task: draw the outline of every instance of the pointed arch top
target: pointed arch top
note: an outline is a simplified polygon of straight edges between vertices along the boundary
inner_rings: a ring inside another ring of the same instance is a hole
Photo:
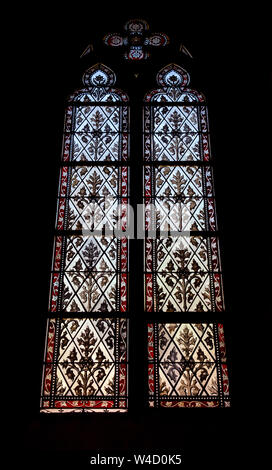
[[[97,63],[86,70],[83,75],[82,80],[84,85],[88,87],[104,87],[113,86],[116,81],[116,76],[114,72],[110,68],[105,65],[101,63]]]
[[[171,63],[161,69],[156,76],[157,83],[161,88],[153,90],[145,95],[145,102],[176,102],[192,103],[205,102],[205,97],[202,93],[186,87],[190,84],[190,76],[187,71],[177,64]]]
[[[190,81],[190,77],[189,73],[180,66],[176,64],[171,63],[160,70],[156,77],[158,85],[165,87],[186,87]]]
[[[102,102],[128,102],[129,99],[126,93],[119,89],[111,88],[115,85],[116,79],[116,75],[107,65],[100,63],[98,63],[88,68],[83,74],[82,81],[85,87],[75,91],[71,96],[70,94],[68,101],[71,102],[79,101],[84,103],[97,101]]]

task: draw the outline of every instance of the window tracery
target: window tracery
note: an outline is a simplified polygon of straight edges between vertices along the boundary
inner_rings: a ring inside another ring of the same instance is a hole
[[[147,59],[151,54],[145,49],[152,47],[159,47],[169,45],[169,37],[164,33],[156,33],[148,34],[149,26],[146,21],[139,19],[135,19],[127,22],[124,27],[127,36],[122,36],[118,33],[109,33],[104,38],[104,42],[107,46],[127,48],[127,50],[124,54],[124,58],[128,60],[138,61],[140,60]]]

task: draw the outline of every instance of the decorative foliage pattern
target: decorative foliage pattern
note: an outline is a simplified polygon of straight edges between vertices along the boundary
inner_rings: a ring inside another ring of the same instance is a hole
[[[157,81],[164,88],[151,92],[146,98],[148,104],[145,108],[144,122],[145,152],[144,184],[145,190],[144,194],[146,207],[145,216],[145,230],[158,233],[156,240],[148,236],[145,241],[145,311],[180,312],[189,311],[196,312],[224,310],[218,242],[217,238],[206,236],[211,232],[216,233],[217,228],[213,184],[212,167],[210,161],[208,120],[206,106],[196,105],[189,99],[186,103],[185,96],[187,92],[191,93],[198,102],[202,102],[203,98],[199,93],[185,88],[190,78],[188,73],[173,63],[158,72]],[[168,104],[161,98],[162,103],[159,107],[155,101],[158,96],[168,96]],[[179,105],[172,103],[179,100],[182,94],[185,101]]]
[[[180,237],[157,238],[156,240],[146,239],[146,257],[145,268],[147,282],[152,276],[153,280],[151,292],[146,292],[146,311],[179,312],[184,312],[188,311],[199,312],[221,310],[223,309],[223,296],[221,288],[217,289],[215,285],[216,278],[219,278],[221,287],[220,262],[218,256],[218,240],[214,237],[210,237],[206,238],[198,236],[178,236]],[[155,266],[152,260],[156,260]]]
[[[221,407],[228,406],[229,402],[228,377],[226,362],[226,358],[221,351],[225,348],[222,324],[210,323],[149,323],[148,328],[148,350],[149,372],[149,397],[151,406],[173,407],[178,406],[184,407],[197,406],[204,407],[208,406]]]
[[[188,73],[182,68],[172,63],[165,67],[158,73],[157,78],[157,83],[161,86],[176,87],[174,88],[180,87],[184,87],[188,85],[190,81],[190,77]]]
[[[224,307],[221,278],[218,241],[216,237],[207,237],[207,232],[216,232],[217,226],[213,193],[212,172],[210,166],[172,166],[162,165],[157,167],[145,166],[145,193],[146,209],[145,226],[146,230],[173,234],[163,238],[157,237],[156,241],[146,237],[145,244],[146,274],[146,292],[146,310],[177,311],[222,311]],[[199,232],[206,236],[196,236]]]
[[[83,83],[88,87],[97,87],[99,88],[104,87],[102,88],[108,87],[115,84],[116,78],[114,72],[104,65],[100,63],[97,64],[91,67],[86,71],[85,72],[82,79]]]
[[[120,126],[126,124],[127,118],[127,113],[125,108],[107,105],[108,106],[95,106],[87,105],[78,108],[74,107],[72,112],[73,130],[73,144],[71,150],[70,159],[78,161],[110,161],[127,160],[127,155],[126,149],[127,143],[127,134],[121,134]]]
[[[61,171],[61,181],[59,194],[59,198],[57,222],[57,229],[74,230],[80,230],[84,229],[89,231],[105,229],[112,229],[115,227],[125,230],[127,223],[127,218],[126,205],[128,201],[128,167],[102,166],[104,167],[84,166],[71,168],[63,167]]]
[[[62,179],[62,183],[59,194],[59,208],[57,222],[58,229],[73,230],[101,230],[103,228],[113,231],[113,228],[125,228],[127,221],[125,206],[127,204],[128,188],[128,167],[116,167],[107,165],[102,167],[89,166],[73,167],[69,172],[67,167],[62,167],[62,177],[66,176],[66,180]]]
[[[208,119],[204,96],[198,92],[187,88],[190,78],[187,72],[175,64],[170,64],[158,73],[157,82],[162,88],[147,93],[144,114],[144,177],[145,229],[147,233],[145,240],[145,312],[159,312],[162,318],[167,316],[167,320],[148,324],[148,373],[149,407],[220,407],[229,406],[229,387],[223,328],[223,324],[207,321],[210,312],[224,312],[224,302],[213,184],[212,162],[210,152]],[[183,311],[193,316],[196,312],[199,323],[181,323]]]
[[[55,260],[53,264],[54,271],[53,280],[55,275],[59,271],[60,277],[59,296],[56,296],[54,290],[52,290],[51,301],[51,311],[82,312],[100,312],[127,311],[127,284],[128,270],[127,255],[128,251],[127,244],[127,239],[124,237],[120,240],[112,236],[91,236],[74,235],[67,237],[57,236],[55,243]],[[62,259],[62,263],[60,263],[61,253],[65,253]]]
[[[63,411],[72,406],[76,408],[125,408],[127,400],[127,319],[99,318],[93,319],[89,318],[71,318],[67,319],[53,319],[49,320],[48,341],[49,347],[44,368],[43,395],[42,400],[45,407],[44,411],[60,409]],[[58,338],[58,348],[53,346],[54,336]]]
[[[187,105],[177,106],[171,105],[159,106],[152,106],[147,108],[145,112],[145,131],[146,135],[145,150],[145,160],[172,161],[190,161],[208,160],[207,150],[209,146],[208,132],[205,109],[204,107],[196,107]],[[201,123],[201,128],[198,124]]]
[[[127,411],[127,320],[119,317],[127,314],[128,284],[128,241],[124,233],[127,225],[128,177],[128,116],[127,98],[121,91],[110,88],[115,82],[115,74],[103,64],[97,64],[84,72],[83,81],[87,88],[77,91],[70,97],[66,116],[57,210],[55,243],[52,267],[47,342],[45,354],[41,404],[41,411],[49,413],[63,412],[112,411]],[[118,229],[122,235],[117,237],[113,229]],[[112,104],[118,101],[118,107]]]

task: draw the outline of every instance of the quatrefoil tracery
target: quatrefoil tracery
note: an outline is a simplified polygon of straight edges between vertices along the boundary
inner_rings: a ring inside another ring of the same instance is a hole
[[[154,33],[150,35],[146,33],[149,29],[149,25],[145,20],[131,20],[126,23],[124,27],[125,31],[127,31],[127,35],[123,37],[120,33],[111,33],[107,34],[104,38],[104,43],[109,46],[116,47],[124,46],[128,47],[128,51],[124,53],[124,58],[130,60],[140,60],[145,59],[149,57],[150,53],[145,50],[146,46],[156,47],[165,46],[169,44],[169,40],[168,36],[164,33]]]

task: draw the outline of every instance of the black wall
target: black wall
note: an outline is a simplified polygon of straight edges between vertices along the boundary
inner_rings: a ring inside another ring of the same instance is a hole
[[[12,93],[15,97],[11,135],[9,139],[8,171],[14,172],[15,204],[7,207],[12,214],[13,261],[8,309],[12,319],[10,338],[14,359],[9,367],[15,388],[14,417],[9,419],[12,449],[22,448],[21,458],[26,463],[32,461],[38,466],[52,458],[67,463],[77,461],[82,469],[98,449],[113,455],[142,449],[148,452],[158,449],[166,453],[181,451],[188,468],[198,463],[209,463],[211,468],[220,468],[222,463],[243,462],[246,443],[240,438],[252,425],[252,409],[257,405],[249,400],[250,394],[255,394],[253,363],[255,352],[253,336],[258,335],[252,319],[260,319],[265,312],[261,309],[263,282],[260,278],[259,264],[263,226],[262,209],[262,196],[256,193],[256,185],[263,177],[263,167],[255,162],[266,156],[259,154],[256,136],[260,118],[256,105],[265,87],[259,45],[251,28],[252,21],[258,22],[258,16],[253,20],[245,13],[225,8],[200,10],[172,4],[158,11],[141,7],[130,9],[100,8],[94,13],[90,6],[87,14],[83,5],[66,7],[62,12],[42,8],[15,28],[16,46],[13,50],[15,66]],[[170,51],[154,52],[148,80],[141,74],[134,87],[156,88],[155,75],[162,65],[175,61],[191,73],[191,87],[204,92],[208,99],[212,150],[215,160],[215,184],[218,218],[221,235],[221,249],[227,310],[226,335],[231,378],[232,408],[223,410],[186,410],[146,411],[126,416],[69,415],[48,416],[39,414],[39,402],[45,321],[47,308],[58,180],[58,168],[61,152],[64,106],[66,96],[81,85],[82,72],[99,60],[112,67],[118,76],[116,86],[125,89],[134,86],[133,70],[120,64],[117,51],[104,50],[99,42],[106,32],[121,32],[126,20],[140,16],[149,22],[151,31],[161,31],[169,34],[173,47]],[[177,47],[182,41],[195,57],[192,61],[177,52]],[[89,42],[94,43],[94,55],[79,59],[80,55]],[[16,343],[12,341],[14,329],[18,336]],[[14,148],[14,134],[19,138]]]

